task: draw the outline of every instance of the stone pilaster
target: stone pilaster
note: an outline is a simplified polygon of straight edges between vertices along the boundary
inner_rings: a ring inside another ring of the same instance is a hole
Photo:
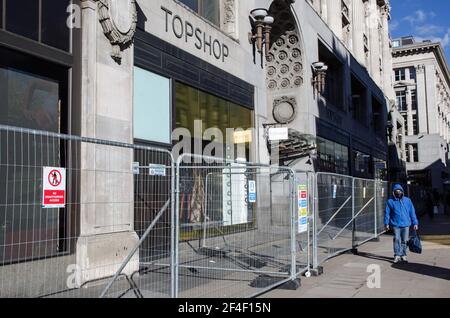
[[[132,169],[133,153],[131,149],[83,143],[80,148],[80,173],[79,180],[80,202],[80,236],[77,242],[76,253],[77,264],[81,275],[81,283],[112,275],[138,240],[134,227],[133,178]],[[133,143],[132,126],[133,80],[133,51],[132,47],[120,52],[116,46],[111,45],[110,41],[105,35],[99,20],[99,2],[92,0],[82,0],[82,36],[81,131],[82,136],[128,143]],[[124,271],[130,273],[138,269],[137,254]],[[124,14],[131,14],[120,5],[114,12]]]
[[[352,43],[353,53],[357,60],[363,65],[365,65],[364,39],[365,23],[365,14],[363,0],[352,0],[352,11],[353,39]]]
[[[342,33],[342,13],[341,0],[327,0],[327,17],[328,25],[330,28],[335,34],[339,39],[342,39],[343,34]]]

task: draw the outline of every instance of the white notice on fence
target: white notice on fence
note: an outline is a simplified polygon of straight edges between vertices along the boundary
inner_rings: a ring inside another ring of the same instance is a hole
[[[152,176],[166,176],[166,167],[163,165],[150,164],[149,167],[149,174]]]

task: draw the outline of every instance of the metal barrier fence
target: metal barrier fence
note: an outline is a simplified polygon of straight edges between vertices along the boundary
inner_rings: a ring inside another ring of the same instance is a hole
[[[138,288],[133,280],[142,270],[141,265],[170,254],[172,234],[170,224],[171,199],[173,184],[173,162],[170,153],[165,150],[100,140],[4,126],[0,126],[0,297],[98,297],[110,277],[115,273],[130,249],[134,247],[161,207],[166,208],[155,226],[152,239],[147,240],[133,256],[121,274],[121,278],[109,292],[114,296],[138,293]],[[154,291],[165,290],[167,281],[162,278],[158,280],[146,281]],[[148,172],[152,167],[159,170],[159,174]],[[163,294],[170,297],[170,291]]]
[[[360,179],[335,174],[294,171],[289,168],[224,160],[187,154],[181,156],[175,165],[170,152],[161,149],[10,127],[0,126],[0,297],[229,297],[251,297],[305,275],[331,257],[356,247],[384,232],[384,210],[389,191],[387,182]],[[45,189],[62,183],[64,201],[59,203],[61,193]]]
[[[177,217],[178,221],[176,275],[177,296],[185,298],[198,297],[250,297],[294,279],[296,275],[295,262],[296,258],[295,233],[296,215],[293,208],[294,184],[294,173],[289,168],[285,168],[229,161],[192,155],[183,155],[177,161]]]
[[[314,215],[312,253],[313,257],[312,268],[317,269],[320,264],[332,257],[355,248],[375,238],[384,233],[384,218],[386,202],[389,196],[388,182],[357,178],[329,173],[317,173],[316,190],[315,197],[316,201]]]

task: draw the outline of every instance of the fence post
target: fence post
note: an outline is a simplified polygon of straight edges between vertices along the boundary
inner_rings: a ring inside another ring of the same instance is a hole
[[[173,297],[178,299],[179,269],[179,213],[180,213],[179,209],[180,203],[179,205],[180,195],[180,164],[182,161],[183,156],[177,159],[176,167],[176,171],[175,176],[176,180],[175,185],[175,189],[176,201],[175,205],[174,226],[174,232],[173,241],[174,247],[173,254],[174,252],[173,258],[173,262],[172,264],[174,272],[173,277],[173,285],[174,293]]]
[[[294,280],[296,279],[296,213],[297,215],[296,210],[294,207],[296,206],[296,197],[295,193],[296,181],[296,175],[294,171],[290,169],[291,179],[290,185],[291,201],[291,256],[291,279]]]
[[[318,174],[315,174],[315,178],[314,197],[313,205],[312,218],[312,247],[313,269],[318,269],[318,265],[317,244],[317,228],[318,206]]]
[[[375,239],[378,235],[377,226],[377,221],[378,203],[377,196],[378,198],[377,186],[377,182],[378,181],[374,180],[374,231]]]
[[[171,167],[171,172],[172,176],[171,179],[171,199],[172,203],[171,212],[171,259],[170,263],[171,273],[171,298],[176,298],[175,269],[175,262],[176,244],[175,240],[176,218],[176,207],[178,207],[178,197],[176,197],[176,191],[177,191],[176,187],[175,178],[176,178],[175,171],[175,165],[174,160],[172,160]]]
[[[352,178],[352,221],[352,252],[354,253],[356,252],[356,248],[355,244],[356,240],[356,228],[355,209],[355,178]]]

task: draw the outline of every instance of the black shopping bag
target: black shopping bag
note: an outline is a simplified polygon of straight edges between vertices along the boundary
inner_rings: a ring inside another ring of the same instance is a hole
[[[414,231],[408,242],[408,246],[410,251],[413,253],[421,254],[422,252],[422,246],[420,238],[417,232],[418,231]]]

